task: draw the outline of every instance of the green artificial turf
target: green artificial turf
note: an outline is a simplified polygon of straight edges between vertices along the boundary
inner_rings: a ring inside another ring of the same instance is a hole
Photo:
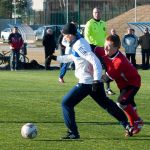
[[[60,84],[58,81],[59,70],[43,71],[36,71],[15,71],[17,72],[3,71],[0,72],[0,150],[146,150],[150,149],[150,87],[149,70],[140,70],[139,72],[142,77],[142,86],[136,97],[135,97],[139,114],[143,119],[145,123],[142,131],[134,137],[124,138],[124,128],[112,117],[102,109],[89,97],[85,98],[80,104],[75,107],[77,124],[80,132],[81,140],[60,140],[60,137],[66,133],[66,128],[63,121],[61,106],[61,100],[68,90],[72,88],[77,82],[77,80],[74,76],[74,71],[68,71],[65,77],[66,84]],[[25,139],[21,137],[20,130],[23,125],[29,122],[33,122],[38,128],[38,136],[34,139]],[[114,81],[111,85],[112,90],[116,92],[116,95],[109,97],[116,101],[119,92]]]

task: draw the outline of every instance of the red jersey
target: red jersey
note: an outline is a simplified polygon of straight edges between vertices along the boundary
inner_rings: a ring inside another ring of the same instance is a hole
[[[113,58],[111,58],[109,57],[104,54],[104,49],[99,47],[96,47],[95,50],[96,55],[102,57],[103,60],[106,66],[106,73],[109,78],[116,81],[117,85],[119,89],[122,89],[128,86],[132,86],[139,87],[141,86],[141,78],[136,69],[128,60],[119,50]]]
[[[23,40],[21,34],[19,33],[12,33],[9,35],[9,39],[7,40],[9,40],[9,44],[10,44],[13,50],[20,50],[20,48],[21,48],[23,44]]]

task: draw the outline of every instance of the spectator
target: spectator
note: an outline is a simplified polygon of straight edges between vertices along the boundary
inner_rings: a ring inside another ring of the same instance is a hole
[[[110,32],[111,32],[111,35],[113,35],[117,37],[120,42],[121,43],[119,35],[117,34],[115,29],[113,27]]]
[[[53,54],[55,51],[56,45],[55,38],[53,32],[53,30],[49,28],[46,32],[47,32],[43,38],[42,45],[43,43],[45,54],[45,69],[48,70],[50,69],[51,61],[49,58],[49,56]]]
[[[126,115],[123,112],[114,102],[107,97],[104,90],[103,83],[101,82],[100,81],[102,73],[102,69],[101,64],[99,60],[96,56],[91,50],[91,48],[89,44],[84,38],[80,37],[77,36],[77,29],[75,25],[71,23],[69,23],[64,26],[63,31],[64,38],[69,42],[72,49],[72,53],[70,55],[60,56],[51,56],[51,59],[56,60],[60,62],[67,62],[74,61],[76,66],[75,71],[75,75],[79,80],[79,81],[67,94],[63,99],[62,102],[62,108],[64,119],[64,121],[68,129],[67,135],[61,138],[64,139],[79,139],[80,137],[77,125],[75,119],[75,112],[74,107],[78,104],[86,97],[89,95],[96,101],[98,105],[104,109],[110,114],[116,118],[123,126],[129,135],[132,135],[132,131],[130,127],[129,126]]]
[[[147,27],[144,31],[144,35],[142,35],[139,39],[139,44],[141,45],[142,59],[142,68],[145,69],[149,69],[149,65],[150,51],[150,35],[149,30]]]
[[[13,29],[13,32],[9,35],[8,40],[8,44],[9,42],[11,52],[10,63],[10,67],[11,71],[12,71],[16,70],[15,71],[19,69],[19,59],[20,55],[18,54],[20,54],[20,50],[23,44],[23,40],[21,35],[22,34],[18,33],[18,27],[15,26]]]
[[[22,55],[22,57],[21,62],[26,63],[26,61],[25,57],[27,54],[27,42],[24,42],[20,52]]]
[[[124,36],[122,40],[122,46],[124,47],[126,56],[130,62],[134,65],[135,68],[136,66],[136,57],[135,59],[136,55],[136,49],[138,45],[138,41],[137,37],[133,34],[133,29],[129,28],[127,30],[127,34],[125,35]]]
[[[85,39],[87,40],[90,45],[92,49],[93,52],[96,46],[104,47],[104,44],[106,36],[106,24],[101,18],[101,12],[99,8],[95,7],[93,10],[93,18],[88,21],[85,26],[84,35]],[[112,95],[115,94],[110,88],[110,84],[108,83],[106,83],[106,92],[108,95]],[[100,59],[102,64],[104,65],[102,66],[106,69],[104,64],[103,64],[102,60]]]

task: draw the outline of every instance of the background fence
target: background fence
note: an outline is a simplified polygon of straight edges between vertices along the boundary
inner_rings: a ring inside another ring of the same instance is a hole
[[[92,9],[95,7],[99,7],[102,11],[102,19],[106,21],[117,16],[122,13],[127,11],[135,7],[135,1],[133,0],[87,0],[68,0],[68,4],[67,2],[66,4],[67,0],[46,0],[44,4],[44,10],[42,11],[34,11],[30,12],[30,16],[27,18],[30,18],[30,23],[35,24],[65,24],[66,22],[74,20],[80,24],[85,24],[87,20],[91,18],[92,14]],[[145,4],[150,4],[150,0],[137,0],[137,6]]]

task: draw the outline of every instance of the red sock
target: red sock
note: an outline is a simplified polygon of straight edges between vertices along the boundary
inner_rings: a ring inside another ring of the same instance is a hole
[[[138,120],[139,116],[138,115],[130,103],[128,106],[127,104],[127,106],[124,110],[124,111],[128,118],[131,126],[134,126],[134,121]]]

